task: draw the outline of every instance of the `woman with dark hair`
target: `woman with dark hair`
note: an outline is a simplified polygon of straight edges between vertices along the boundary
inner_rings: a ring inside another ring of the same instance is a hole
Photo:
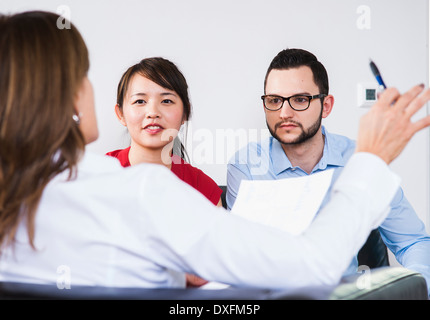
[[[188,94],[188,86],[185,78],[175,64],[168,60],[160,57],[144,59],[129,68],[123,75],[118,85],[115,113],[121,123],[128,128],[131,139],[131,144],[128,148],[111,151],[106,154],[118,158],[123,167],[141,163],[152,163],[164,165],[178,177],[199,191],[215,205],[223,206],[220,198],[222,191],[214,181],[199,169],[192,166],[186,161],[187,157],[186,150],[178,136],[181,126],[185,126],[191,115],[191,105]],[[187,274],[187,286],[193,287],[202,285],[208,282],[193,275]]]
[[[191,105],[188,94],[188,86],[185,78],[178,68],[169,60],[159,57],[142,59],[138,64],[131,66],[123,75],[118,85],[117,96],[117,103],[115,107],[115,112],[120,122],[127,127],[131,138],[131,145],[127,148],[110,152],[106,154],[118,158],[123,167],[141,163],[152,163],[164,165],[184,181],[199,191],[216,205],[223,206],[220,198],[222,191],[214,181],[199,169],[192,166],[188,163],[185,149],[178,136],[181,126],[185,126],[191,115]]]
[[[390,202],[399,186],[399,179],[387,166],[400,152],[415,133],[430,124],[430,116],[412,123],[410,119],[430,98],[430,92],[417,85],[402,96],[393,88],[386,90],[368,114],[362,118],[357,144],[357,153],[351,157],[333,188],[330,202],[302,235],[294,236],[278,229],[250,222],[213,205],[200,193],[182,181],[162,165],[144,164],[124,168],[113,158],[85,151],[85,144],[97,139],[98,134],[92,87],[87,75],[89,65],[87,48],[74,24],[68,29],[57,29],[58,14],[43,12],[26,12],[0,17],[0,281],[56,284],[67,269],[71,285],[101,285],[115,287],[185,287],[185,273],[195,274],[205,279],[238,286],[291,289],[322,284],[335,285],[368,235],[387,215]]]

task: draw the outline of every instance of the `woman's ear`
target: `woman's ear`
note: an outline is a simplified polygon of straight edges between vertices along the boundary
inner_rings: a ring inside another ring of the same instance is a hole
[[[116,104],[115,107],[115,113],[118,119],[122,125],[127,126],[127,124],[124,117],[122,110],[118,104]]]
[[[89,79],[85,77],[82,82],[81,86],[78,91],[74,103],[74,107],[75,113],[72,118],[76,123],[79,127],[82,133],[87,144],[94,141],[98,138],[99,134],[95,110],[94,99],[94,94],[92,85]]]

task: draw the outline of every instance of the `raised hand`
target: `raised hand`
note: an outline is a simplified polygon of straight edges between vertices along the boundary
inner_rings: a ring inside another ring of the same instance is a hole
[[[377,101],[368,113],[361,118],[356,149],[357,152],[367,152],[372,153],[378,156],[388,164],[392,162],[402,151],[414,134],[430,125],[430,116],[426,116],[414,122],[411,121],[411,117],[430,100],[430,89],[424,90],[424,85],[418,85],[413,87],[404,94],[400,94],[396,88],[389,88],[382,93]]]

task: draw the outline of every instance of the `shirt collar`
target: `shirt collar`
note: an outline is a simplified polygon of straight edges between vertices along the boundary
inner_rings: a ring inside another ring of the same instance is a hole
[[[336,135],[331,134],[326,130],[324,126],[322,126],[322,132],[325,137],[325,143],[323,152],[323,156],[319,162],[316,166],[314,170],[318,169],[323,170],[327,168],[327,166],[338,166],[342,167],[346,165],[347,159],[343,155],[344,150],[341,148],[345,148],[340,145],[340,144]]]
[[[271,142],[270,157],[275,174],[278,175],[282,172],[293,167],[290,161],[286,155],[279,141],[271,136]]]
[[[323,153],[322,157],[313,170],[313,172],[320,170],[325,170],[329,166],[338,166],[342,167],[346,165],[347,159],[343,157],[343,152],[337,143],[336,136],[331,134],[322,125],[322,133],[325,137],[325,141]],[[275,174],[277,175],[286,170],[294,168],[285,153],[279,141],[272,137],[271,138],[271,146],[270,151],[272,164]]]

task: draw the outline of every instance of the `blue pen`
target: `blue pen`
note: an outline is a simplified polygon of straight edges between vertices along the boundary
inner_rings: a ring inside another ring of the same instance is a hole
[[[382,88],[385,89],[387,88],[384,82],[378,69],[375,64],[371,59],[370,61],[370,67],[373,73],[376,78],[377,81]]]

